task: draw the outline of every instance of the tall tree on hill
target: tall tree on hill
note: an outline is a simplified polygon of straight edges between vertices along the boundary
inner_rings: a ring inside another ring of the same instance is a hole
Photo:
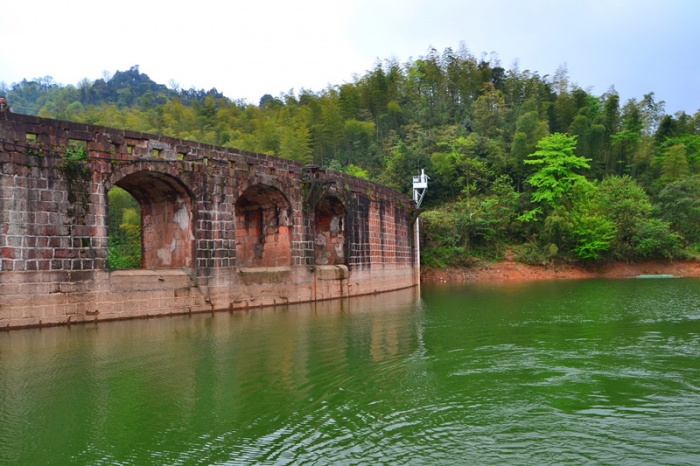
[[[504,142],[508,135],[508,123],[512,112],[505,102],[503,93],[495,88],[494,84],[488,83],[484,85],[482,96],[478,98],[474,104],[472,113],[473,129],[481,135],[485,136],[492,139],[502,139]]]
[[[512,142],[508,167],[508,171],[510,175],[515,182],[516,186],[520,186],[526,175],[526,171],[524,163],[528,155],[535,152],[538,141],[549,135],[548,123],[545,119],[541,119],[536,109],[536,104],[532,98],[520,108],[525,112],[518,117]]]
[[[612,136],[620,130],[620,103],[619,96],[615,89],[611,88],[602,96],[603,106],[598,122],[605,128],[603,146],[603,158],[605,162],[605,174],[611,174],[617,173],[618,163],[618,158],[614,150],[612,142]]]

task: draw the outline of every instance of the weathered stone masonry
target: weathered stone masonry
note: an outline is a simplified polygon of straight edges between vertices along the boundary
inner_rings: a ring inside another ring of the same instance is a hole
[[[416,214],[415,205],[409,197],[364,180],[270,156],[123,130],[10,114],[0,119],[0,328],[8,328],[244,308],[337,298],[388,291],[417,285],[412,230]],[[143,265],[140,270],[108,271],[107,191],[114,186],[125,188],[141,204]]]

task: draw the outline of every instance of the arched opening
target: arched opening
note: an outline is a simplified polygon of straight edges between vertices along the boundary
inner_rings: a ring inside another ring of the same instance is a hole
[[[315,209],[315,263],[318,265],[336,265],[345,263],[345,208],[342,202],[337,198],[333,196],[326,196],[317,203]]]
[[[236,226],[236,259],[239,267],[270,267],[291,265],[291,209],[288,201],[280,191],[272,187],[263,185],[255,185],[245,190],[235,204]]]
[[[108,216],[107,223],[109,244],[108,261],[110,270],[133,269],[141,268],[142,260],[141,208],[137,200],[126,191],[118,186],[113,186],[108,193]]]
[[[194,268],[194,222],[191,195],[178,179],[166,174],[147,171],[141,171],[128,175],[116,182],[116,186],[127,192],[133,197],[140,207],[141,251],[141,260],[140,267],[146,269],[171,268]],[[110,268],[116,268],[110,262]]]

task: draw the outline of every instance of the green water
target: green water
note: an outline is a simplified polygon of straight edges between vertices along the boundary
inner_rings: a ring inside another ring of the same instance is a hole
[[[516,285],[489,285],[423,289],[420,300],[412,290],[352,300],[284,308],[6,332],[0,332],[0,464],[35,465],[262,464],[700,464],[700,281],[696,279],[562,281]]]

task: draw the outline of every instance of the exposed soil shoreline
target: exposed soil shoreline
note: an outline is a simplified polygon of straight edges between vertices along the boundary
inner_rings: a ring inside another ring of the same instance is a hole
[[[671,275],[675,277],[700,277],[700,261],[649,261],[633,263],[612,263],[589,268],[581,266],[569,265],[534,266],[516,262],[512,260],[505,260],[500,262],[491,264],[484,264],[469,268],[454,268],[443,270],[425,270],[421,272],[421,281],[429,283],[450,283],[492,281],[521,281],[567,279],[604,278],[631,278],[641,276],[656,276]]]

